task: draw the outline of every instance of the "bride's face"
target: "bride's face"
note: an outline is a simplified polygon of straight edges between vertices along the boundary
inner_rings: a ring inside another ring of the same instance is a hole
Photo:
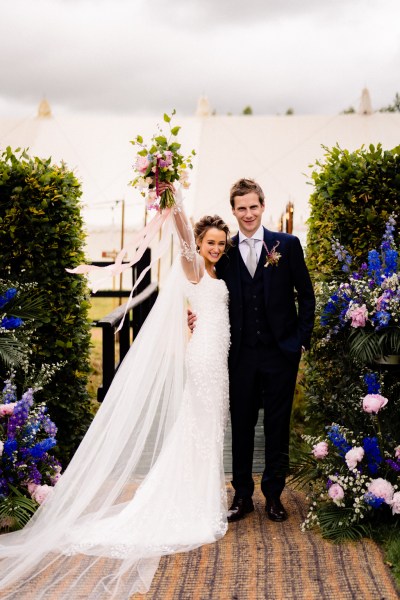
[[[226,236],[225,232],[220,230],[216,228],[209,228],[206,232],[199,246],[199,253],[204,259],[206,263],[216,264],[221,257],[225,250],[226,246]]]

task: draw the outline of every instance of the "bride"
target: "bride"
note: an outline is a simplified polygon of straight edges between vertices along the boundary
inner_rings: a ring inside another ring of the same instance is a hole
[[[222,458],[224,430],[228,411],[228,378],[227,361],[229,342],[228,292],[224,282],[216,278],[215,266],[228,245],[228,226],[218,217],[204,217],[195,225],[194,236],[181,204],[170,212],[170,219],[180,242],[181,252],[150,314],[118,371],[108,393],[70,464],[54,489],[53,495],[39,509],[24,530],[0,536],[0,598],[21,599],[126,599],[135,592],[147,592],[162,555],[185,552],[220,539],[227,530],[226,492]],[[196,329],[187,342],[186,298],[197,315]]]

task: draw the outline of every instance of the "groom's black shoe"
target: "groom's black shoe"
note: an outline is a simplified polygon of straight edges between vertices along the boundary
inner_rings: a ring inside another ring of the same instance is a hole
[[[235,496],[233,500],[232,504],[228,511],[227,516],[228,522],[232,522],[237,521],[245,517],[245,515],[253,511],[254,511],[254,507],[253,502],[251,497],[241,498]]]
[[[271,496],[266,498],[266,505],[265,510],[269,519],[276,522],[280,522],[284,521],[289,517],[279,498],[275,496]]]

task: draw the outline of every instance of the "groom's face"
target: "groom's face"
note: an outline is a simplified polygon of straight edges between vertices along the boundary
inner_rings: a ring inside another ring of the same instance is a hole
[[[234,196],[234,206],[232,209],[233,215],[236,217],[240,231],[247,237],[251,237],[258,229],[260,227],[263,213],[265,209],[265,206],[261,204],[258,194],[255,192],[250,192],[242,196]]]

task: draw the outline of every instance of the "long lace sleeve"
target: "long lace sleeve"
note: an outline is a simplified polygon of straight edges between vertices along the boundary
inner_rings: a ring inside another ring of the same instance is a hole
[[[179,189],[176,195],[176,204],[173,210],[173,217],[176,231],[178,235],[181,249],[181,260],[183,270],[188,280],[193,283],[198,283],[204,274],[204,260],[196,251],[196,245],[192,227],[183,208],[181,193]]]

